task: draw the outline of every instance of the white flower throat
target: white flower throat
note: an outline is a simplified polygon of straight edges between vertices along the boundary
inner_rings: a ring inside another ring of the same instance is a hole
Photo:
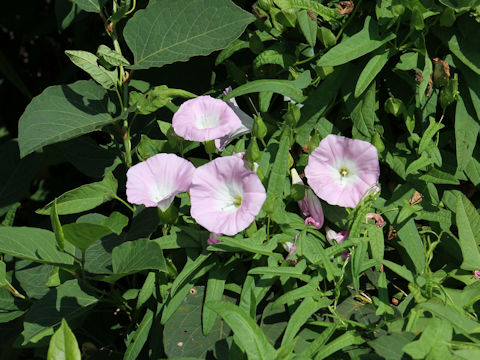
[[[334,159],[335,160],[331,167],[331,174],[335,182],[339,185],[343,187],[351,184],[355,182],[358,178],[358,168],[355,162],[347,158]]]
[[[241,184],[234,182],[231,183],[223,183],[217,190],[217,194],[216,198],[218,209],[225,212],[230,213],[236,212],[241,206],[243,198],[243,190]]]
[[[203,129],[207,129],[214,128],[220,125],[221,121],[219,114],[211,112],[212,113],[203,113],[197,114],[195,121],[195,124],[197,128],[203,130]]]

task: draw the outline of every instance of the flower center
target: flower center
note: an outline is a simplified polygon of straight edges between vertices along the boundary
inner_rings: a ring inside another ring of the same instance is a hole
[[[349,170],[347,168],[343,167],[339,170],[340,175],[343,177],[345,177],[349,175]]]
[[[235,197],[234,195],[233,201],[233,205],[237,207],[237,208],[241,206],[242,201],[242,197],[238,195],[236,195]]]
[[[195,124],[198,129],[208,129],[217,127],[220,123],[220,116],[217,115],[219,114],[211,113],[201,113],[196,116],[196,120]]]

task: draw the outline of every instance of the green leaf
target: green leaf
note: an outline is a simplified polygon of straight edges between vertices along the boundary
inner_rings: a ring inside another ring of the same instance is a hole
[[[85,11],[89,12],[93,12],[100,13],[102,9],[102,8],[107,1],[108,0],[70,0],[73,2],[77,4],[79,8],[80,8]]]
[[[316,42],[317,29],[318,29],[316,18],[312,19],[306,10],[301,10],[297,15],[298,23],[303,34],[308,43],[312,47],[314,47]]]
[[[448,321],[435,318],[431,318],[421,335],[419,339],[408,344],[401,349],[415,359],[423,359],[427,357],[427,355],[431,354],[433,358],[442,358],[447,353],[449,353],[449,347],[448,342],[451,341],[453,329],[451,325]]]
[[[58,249],[62,251],[64,250],[64,246],[65,240],[63,230],[58,216],[57,209],[56,199],[55,199],[50,209],[50,219],[57,243]]]
[[[72,224],[63,225],[62,227],[64,235],[66,240],[82,251],[86,251],[86,249],[96,241],[113,232],[105,226],[97,224],[87,223],[70,223]]]
[[[433,138],[443,127],[444,129],[444,125],[440,123],[437,123],[433,117],[429,117],[429,125],[428,127],[423,134],[418,147],[418,153],[420,154],[424,152],[433,142]]]
[[[5,207],[23,199],[23,198],[28,192],[31,185],[31,182],[37,173],[40,164],[40,160],[38,154],[33,154],[23,159],[20,159],[18,145],[15,140],[10,140],[0,145],[0,154],[2,154],[2,165],[0,169],[0,210]]]
[[[340,18],[341,16],[336,9],[329,8],[317,1],[313,0],[274,0],[274,2],[279,8],[284,9],[288,9],[297,8],[301,9],[310,10],[316,14],[320,15],[324,20],[329,22]]]
[[[362,30],[349,38],[343,41],[331,49],[324,55],[320,59],[317,63],[318,66],[337,66],[343,64],[360,57],[373,51],[389,41],[395,39],[396,35],[392,33],[388,33],[384,35],[379,35],[378,26],[376,22],[371,19],[371,17],[367,17]]]
[[[459,241],[463,257],[463,262],[460,268],[467,270],[478,270],[480,262],[479,243],[480,245],[480,216],[473,205],[464,194],[459,194],[456,203],[456,220],[458,229]]]
[[[211,350],[215,348],[215,343],[224,338],[226,338],[230,330],[223,320],[218,317],[208,335],[202,335],[202,309],[207,307],[204,303],[204,290],[203,286],[196,286],[193,288],[189,285],[186,297],[178,309],[166,323],[163,333],[163,340],[165,348],[165,353],[169,359],[173,359],[193,357],[204,359]]]
[[[239,36],[248,24],[254,20],[253,16],[235,5],[228,0],[181,0],[175,1],[159,0],[150,4],[147,9],[137,11],[134,16],[130,19],[125,27],[123,34],[127,43],[135,58],[133,69],[144,69],[152,67],[158,67],[179,61],[187,61],[191,56],[207,55],[216,50],[224,48]]]
[[[286,96],[299,103],[302,103],[305,99],[301,90],[305,88],[309,85],[311,80],[309,72],[307,71],[296,80],[279,80],[269,79],[255,80],[247,83],[236,88],[227,95],[223,100],[228,100],[232,98],[251,93],[260,92],[274,92]]]
[[[376,116],[375,114],[376,94],[376,85],[374,81],[371,85],[367,91],[358,102],[357,104],[351,113],[351,117],[353,121],[355,128],[363,135],[369,138],[375,133],[374,124]]]
[[[251,275],[256,274],[263,275],[284,276],[287,278],[296,278],[306,282],[308,282],[311,278],[309,275],[303,274],[303,268],[293,267],[283,267],[274,266],[270,267],[257,267],[252,269],[247,272]]]
[[[222,241],[214,245],[210,245],[207,250],[222,251],[227,251],[232,252],[243,251],[250,252],[256,254],[273,255],[272,250],[277,246],[273,242],[266,245],[259,245],[246,241],[246,239],[239,239],[223,237],[219,237]]]
[[[69,265],[73,263],[72,257],[57,250],[57,244],[54,233],[47,230],[28,227],[6,227],[0,227],[0,252],[19,258],[42,263]]]
[[[101,57],[112,66],[126,66],[130,65],[130,64],[127,59],[125,59],[122,55],[115,51],[111,49],[107,46],[102,44],[98,47],[97,54],[100,58]]]
[[[128,344],[123,360],[136,360],[141,351],[149,336],[149,332],[152,326],[153,320],[153,316],[154,314],[152,310],[148,309],[147,310],[138,328],[133,335],[135,339]]]
[[[425,268],[425,259],[422,239],[419,234],[414,220],[411,218],[406,221],[399,224],[394,223],[394,226],[397,231],[398,236],[400,240],[399,243],[403,248],[406,252],[410,258],[415,268],[417,275],[423,272]]]
[[[35,263],[27,260],[17,260],[15,263],[15,277],[30,299],[31,298],[40,299],[49,291],[49,287],[47,286],[47,282],[52,272],[53,267],[51,265]]]
[[[222,264],[220,264],[210,272],[207,284],[204,303],[210,302],[221,301],[222,299],[225,286],[226,279],[229,273]],[[204,336],[208,335],[213,328],[217,319],[216,313],[206,306],[203,306],[202,317],[202,328]]]
[[[116,180],[111,173],[107,173],[107,174],[102,181],[81,186],[65,193],[56,199],[57,209],[57,214],[62,215],[73,214],[90,210],[106,202],[116,198],[116,194],[118,185]],[[36,211],[38,214],[47,215],[50,213],[50,208],[54,205],[54,200],[40,209]]]
[[[139,310],[147,301],[150,298],[154,291],[156,287],[156,275],[154,271],[150,271],[152,272],[149,272],[141,289],[139,293],[137,298],[136,309]]]
[[[354,94],[355,97],[359,97],[368,87],[385,65],[390,57],[394,54],[391,50],[385,49],[381,53],[373,55],[365,66],[360,75],[357,81]]]
[[[108,97],[107,92],[93,81],[81,80],[69,85],[61,85],[49,87],[32,100],[19,120],[19,144],[21,158],[32,152],[40,149],[44,146],[69,139],[92,131],[115,120],[110,114],[115,112],[115,106]]]
[[[198,256],[195,260],[190,262],[186,264],[182,270],[176,277],[172,284],[171,291],[172,296],[175,295],[176,291],[180,288],[186,283],[191,280],[192,275],[197,272],[199,268],[201,268],[204,263],[209,259],[211,253],[205,251]]]
[[[462,313],[461,310],[454,307],[449,304],[437,303],[433,300],[429,300],[431,301],[419,304],[420,307],[431,312],[433,314],[438,317],[446,320],[450,322],[453,326],[457,332],[460,332],[466,335],[470,335],[476,333],[480,333],[480,324],[476,321]]]
[[[62,319],[60,327],[58,329],[51,338],[48,350],[47,360],[81,360],[81,353],[76,339],[73,333],[69,327],[65,319]]]
[[[459,172],[465,170],[471,159],[476,144],[478,132],[480,127],[477,121],[469,113],[463,99],[460,96],[457,101],[455,116],[455,140],[456,146],[457,168]]]
[[[23,334],[24,340],[23,345],[27,344],[35,337],[49,328],[54,327],[60,323],[63,317],[68,320],[78,316],[98,301],[98,299],[85,293],[78,284],[77,280],[69,280],[56,288],[52,288],[43,298],[33,303],[32,307],[25,317]]]
[[[433,183],[434,184],[444,184],[457,185],[459,184],[459,180],[453,175],[449,173],[443,171],[436,168],[432,169],[426,173],[420,176],[419,179],[424,181],[428,183],[429,182]]]
[[[452,35],[448,42],[448,46],[451,52],[459,59],[469,68],[477,74],[480,75],[480,57],[477,50],[478,42],[470,39],[457,38],[457,35]]]
[[[28,308],[28,303],[25,301],[13,296],[11,292],[4,287],[0,287],[0,323],[6,323],[17,318],[21,316],[25,313]]]
[[[112,254],[112,265],[114,274],[125,275],[138,272],[142,270],[152,269],[166,272],[166,266],[162,251],[160,247],[155,241],[141,239],[139,240],[126,242],[114,248]]]
[[[244,310],[232,304],[225,302],[211,302],[206,304],[210,309],[214,311],[223,318],[223,319],[233,331],[236,336],[236,340],[246,353],[249,359],[270,360],[275,358],[275,350],[256,323]]]
[[[400,360],[404,358],[403,352],[402,348],[407,344],[411,342],[415,338],[415,334],[408,332],[404,332],[400,333],[395,333],[381,336],[374,340],[368,343],[375,351],[380,356],[385,359],[394,360]]]
[[[337,351],[352,345],[358,345],[363,343],[366,341],[354,331],[346,331],[346,332],[333,340],[326,345],[322,347],[315,358],[315,360],[320,360],[326,358]]]
[[[286,328],[283,336],[281,345],[283,346],[287,344],[293,340],[299,331],[301,327],[305,324],[312,315],[320,309],[328,306],[332,303],[332,299],[324,298],[317,301],[312,298],[305,298],[300,304],[295,311],[291,316]]]
[[[102,66],[97,63],[98,59],[96,55],[86,51],[78,50],[66,50],[65,53],[70,59],[74,64],[86,72],[96,81],[106,89],[114,88],[118,79],[118,74],[116,70],[111,71],[107,70]]]

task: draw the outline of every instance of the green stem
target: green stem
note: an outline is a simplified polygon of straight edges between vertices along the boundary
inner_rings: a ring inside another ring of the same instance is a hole
[[[133,10],[134,12],[134,10],[136,6],[136,0],[133,0],[133,4],[131,9],[127,12],[124,14],[126,15],[130,14]]]
[[[344,31],[344,30],[349,24],[353,18],[361,4],[362,0],[359,0],[357,4],[355,6],[353,11],[347,20],[342,26],[339,32],[336,37],[336,43]]]
[[[130,210],[134,213],[135,211],[136,210],[125,201],[121,198],[117,196],[115,198],[123,204]]]

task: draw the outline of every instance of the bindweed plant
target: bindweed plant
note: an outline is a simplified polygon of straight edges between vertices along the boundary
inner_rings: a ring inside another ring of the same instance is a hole
[[[18,121],[18,135],[0,132],[0,145],[5,161],[0,179],[0,305],[1,359],[262,359],[266,360],[349,359],[480,359],[480,216],[479,212],[480,156],[477,140],[480,124],[480,37],[480,1],[383,0],[373,1],[267,0],[55,0],[59,32],[81,25],[81,32],[89,32],[86,19],[102,26],[85,48],[73,40],[62,51],[77,69],[74,82],[50,86],[33,98]],[[0,61],[5,78],[20,89],[23,83]]]

